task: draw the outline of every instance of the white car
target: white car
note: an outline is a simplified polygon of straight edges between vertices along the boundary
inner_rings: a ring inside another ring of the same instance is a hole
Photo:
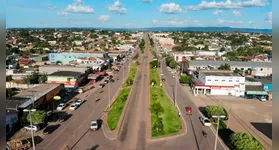
[[[32,130],[36,132],[39,130],[39,126],[35,125],[31,125],[33,126],[30,125],[29,126],[25,126],[24,129],[31,131]]]
[[[75,100],[75,104],[78,106],[80,106],[84,101],[85,100],[80,100],[80,99],[76,101]]]
[[[211,124],[208,118],[204,117],[200,117],[200,120],[204,126],[211,126]]]
[[[97,130],[98,129],[98,125],[96,120],[92,120],[90,123],[90,129],[93,130]]]
[[[78,106],[76,103],[74,103],[70,105],[69,110],[76,110]]]
[[[63,110],[66,106],[65,103],[60,103],[57,107],[58,112],[59,111]]]
[[[258,97],[259,100],[264,102],[268,100],[265,98]]]

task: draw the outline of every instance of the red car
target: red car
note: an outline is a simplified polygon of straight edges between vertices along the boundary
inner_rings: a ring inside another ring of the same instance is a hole
[[[186,107],[186,112],[188,113],[192,113],[192,108],[190,107]]]

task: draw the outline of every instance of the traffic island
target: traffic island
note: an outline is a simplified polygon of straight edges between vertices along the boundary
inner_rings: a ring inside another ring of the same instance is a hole
[[[128,103],[127,102],[129,99],[130,94],[133,88],[133,83],[137,73],[138,67],[138,65],[134,64],[132,64],[129,71],[129,74],[126,80],[123,84],[121,90],[119,90],[118,95],[114,101],[110,108],[108,108],[108,112],[106,116],[105,114],[106,125],[107,124],[106,128],[115,136],[117,136],[118,132],[116,131],[119,130],[120,125],[118,125],[122,122],[123,118],[123,115],[126,109]]]
[[[151,130],[152,138],[164,137],[179,134],[182,129],[182,125],[180,119],[178,115],[178,111],[174,105],[173,105],[168,97],[165,93],[160,82],[160,80],[159,75],[155,67],[155,69],[150,69],[150,85],[151,83],[150,90],[150,99],[151,99],[150,103],[151,123]]]

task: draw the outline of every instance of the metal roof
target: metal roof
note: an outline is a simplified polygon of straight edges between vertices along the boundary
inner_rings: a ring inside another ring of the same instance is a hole
[[[245,67],[263,67],[272,68],[272,63],[270,62],[252,62],[236,61],[209,61],[197,60],[193,60],[189,62],[189,65],[192,66],[207,66],[209,65],[219,67],[219,66],[224,64],[226,63],[230,65],[230,66]]]

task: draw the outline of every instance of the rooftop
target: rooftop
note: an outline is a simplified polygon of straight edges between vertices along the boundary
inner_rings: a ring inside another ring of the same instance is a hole
[[[48,93],[50,91],[51,91],[57,87],[61,85],[59,84],[42,84],[40,85],[30,89],[24,90],[21,92],[12,97],[6,99],[6,108],[9,109],[16,109],[17,107],[21,108],[25,108],[31,104],[32,102],[31,98],[32,99],[37,100],[41,97]]]
[[[272,63],[270,62],[252,62],[236,61],[211,61],[195,60],[191,60],[189,63],[190,65],[195,66],[208,66],[208,65],[220,67],[218,66],[222,65],[226,63],[231,65],[230,66],[247,67],[265,67],[272,68]]]
[[[241,76],[239,74],[231,72],[231,71],[216,70],[201,70],[199,71],[203,73],[207,76]]]
[[[47,76],[71,76],[75,77],[83,73],[71,71],[58,71],[56,72],[55,72]]]
[[[264,91],[263,86],[258,86],[250,85],[246,85],[245,87],[246,91]]]

